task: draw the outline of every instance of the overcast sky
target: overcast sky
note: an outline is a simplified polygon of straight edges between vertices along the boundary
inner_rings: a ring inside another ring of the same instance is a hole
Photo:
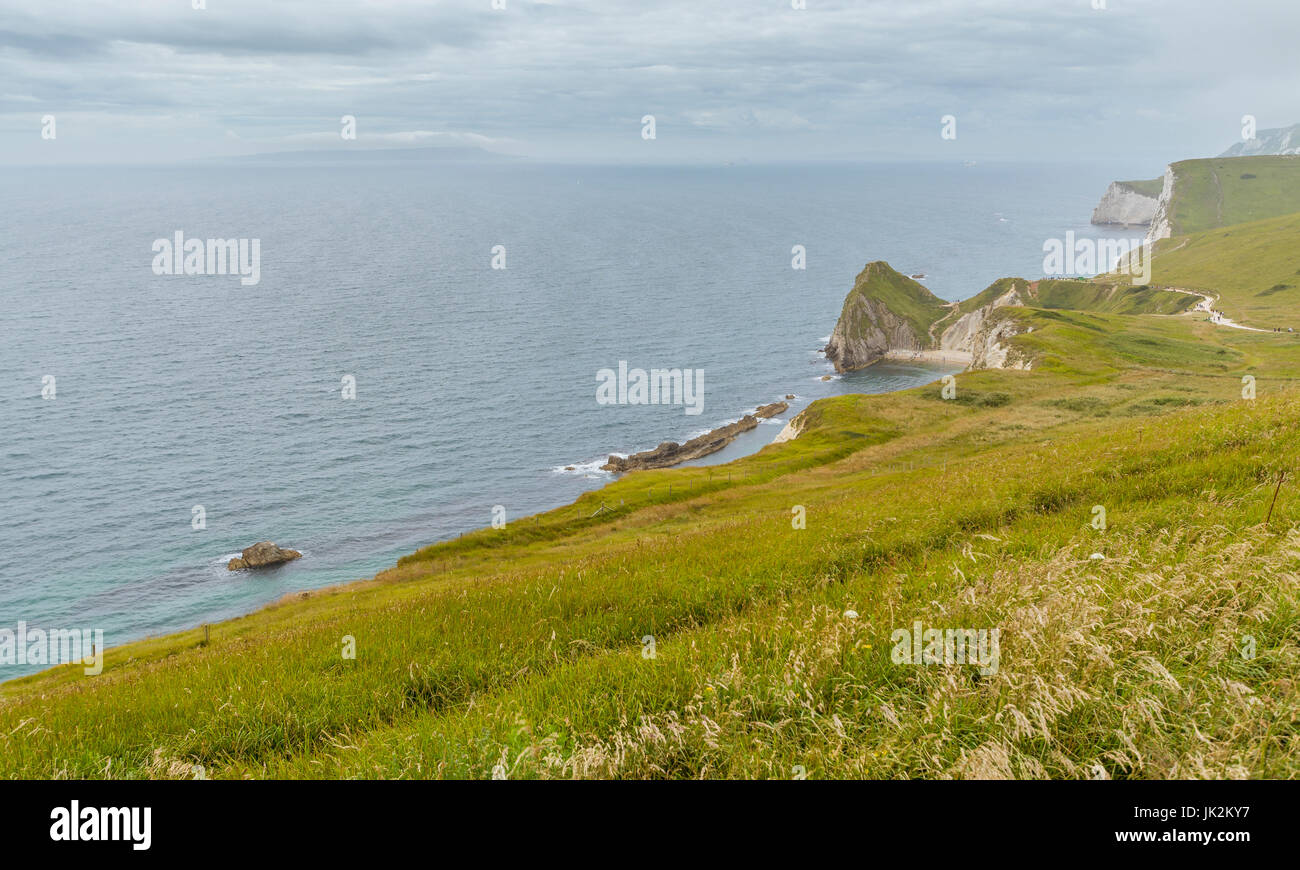
[[[502,10],[485,0],[4,0],[0,10],[0,163],[153,161],[312,148],[459,144],[545,159],[619,162],[871,159],[1141,159],[1154,163],[1218,153],[1240,138],[1242,115],[1254,114],[1261,129],[1300,123],[1300,3],[1295,0],[1104,0],[1001,0],[808,0],[800,11],[788,0],[506,0]],[[357,141],[345,144],[339,135],[342,115],[357,117]],[[940,138],[943,115],[956,116],[956,140]],[[656,118],[656,139],[643,141],[641,118]],[[55,140],[40,137],[44,115],[55,115]]]

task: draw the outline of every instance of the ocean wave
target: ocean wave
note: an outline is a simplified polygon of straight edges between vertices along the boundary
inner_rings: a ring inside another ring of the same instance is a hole
[[[609,455],[625,458],[629,454],[614,452],[597,459],[586,462],[573,463],[552,468],[551,472],[555,474],[582,475],[590,476],[594,474],[607,475],[612,475],[612,472],[604,470],[600,467],[608,462]]]

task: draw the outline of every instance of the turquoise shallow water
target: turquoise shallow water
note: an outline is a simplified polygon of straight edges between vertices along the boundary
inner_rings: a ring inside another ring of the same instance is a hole
[[[103,628],[109,645],[241,613],[293,591],[368,576],[418,547],[490,523],[493,505],[504,505],[509,519],[561,504],[610,478],[592,469],[603,456],[690,437],[792,392],[796,407],[837,392],[879,392],[933,381],[944,369],[896,362],[825,383],[821,348],[857,271],[869,260],[886,259],[902,271],[928,273],[928,286],[947,299],[967,297],[1005,274],[1040,275],[1043,240],[1071,230],[1087,235],[1089,211],[1115,172],[1104,167],[887,166],[677,169],[502,165],[216,166],[0,171],[0,207],[10,219],[0,240],[0,627]],[[688,417],[680,406],[608,406],[595,402],[596,372],[621,360],[640,367],[691,367],[705,371],[704,412]],[[261,239],[261,279],[254,287],[229,276],[157,276],[150,245],[179,231],[188,236]],[[224,570],[227,556],[263,538],[302,550],[304,559],[256,576]],[[789,414],[746,435],[707,462],[727,461],[770,442]],[[791,247],[807,247],[807,269],[791,269]],[[341,398],[341,377],[356,377],[356,400]],[[195,505],[205,508],[206,530],[190,527]],[[505,270],[490,268],[496,245],[506,248]],[[56,398],[41,398],[44,377],[55,377]],[[33,669],[5,665],[0,678]]]

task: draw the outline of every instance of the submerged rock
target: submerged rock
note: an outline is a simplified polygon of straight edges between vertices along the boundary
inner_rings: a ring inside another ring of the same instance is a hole
[[[268,541],[263,541],[255,544],[243,550],[240,556],[230,560],[227,565],[228,570],[241,570],[271,566],[301,558],[301,553],[295,550],[281,548]]]

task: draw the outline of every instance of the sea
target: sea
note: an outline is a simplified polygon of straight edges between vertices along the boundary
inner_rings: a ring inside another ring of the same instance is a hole
[[[1048,239],[1140,236],[1090,226],[1090,212],[1112,179],[1133,176],[1131,166],[931,163],[787,165],[585,166],[513,161],[281,161],[201,162],[152,167],[0,168],[0,544],[0,629],[102,630],[108,646],[246,613],[291,593],[371,576],[417,548],[492,524],[495,509],[507,522],[562,505],[612,479],[598,468],[607,458],[690,438],[792,393],[791,408],[703,462],[722,463],[762,448],[809,401],[841,393],[881,393],[933,382],[954,367],[894,361],[838,377],[821,353],[856,274],[870,261],[885,260],[949,301],[969,297],[1002,276],[1040,277]],[[597,402],[598,371],[629,366],[701,372],[701,414],[681,406]],[[160,244],[181,238],[243,240],[259,254],[256,284],[229,274],[174,274]],[[243,548],[263,539],[302,551],[302,559],[262,572],[229,572],[224,563]],[[0,679],[40,668],[0,665]]]

